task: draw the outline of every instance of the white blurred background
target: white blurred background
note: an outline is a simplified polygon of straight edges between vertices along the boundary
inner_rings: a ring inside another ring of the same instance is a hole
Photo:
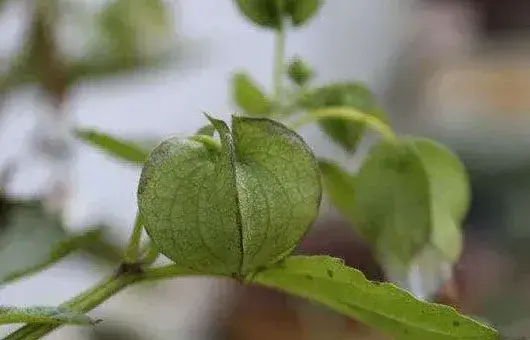
[[[490,13],[523,13],[516,0],[502,9],[494,6],[508,1],[406,0],[327,0],[318,17],[302,30],[288,33],[286,56],[300,55],[317,70],[317,84],[341,81],[363,81],[372,89],[386,107],[394,127],[401,132],[427,134],[446,143],[460,154],[471,174],[475,198],[469,223],[469,243],[460,288],[464,293],[460,304],[474,313],[486,313],[486,296],[508,301],[528,301],[527,294],[506,296],[505,292],[519,292],[529,280],[523,258],[527,258],[529,183],[529,115],[530,65],[526,40],[530,19],[523,16],[498,22],[519,23],[513,31],[500,35],[483,32],[483,17]],[[226,119],[235,109],[230,97],[229,80],[233,71],[246,70],[266,89],[271,90],[274,36],[271,32],[255,28],[242,18],[230,0],[168,0],[179,52],[175,64],[168,68],[79,84],[69,96],[62,110],[67,114],[66,124],[97,129],[128,139],[154,141],[172,134],[188,135],[204,125],[203,111]],[[112,325],[128,325],[142,333],[145,339],[224,339],[213,329],[218,318],[233,301],[231,284],[207,279],[189,278],[159,284],[132,288],[94,311]],[[136,208],[135,197],[139,171],[85,145],[75,144],[66,212],[69,229],[78,230],[100,222],[112,226],[112,240],[125,243],[133,225]],[[43,160],[35,159],[30,138],[37,131],[45,131],[49,122],[43,121],[41,113],[48,110],[36,90],[29,88],[3,97],[0,120],[0,166],[15,157],[24,161],[8,189],[13,195],[32,195],[47,189],[58,169]],[[19,305],[39,304],[56,305],[94,284],[105,274],[100,268],[88,268],[75,257],[70,257],[49,270],[0,289],[0,303]],[[19,50],[26,18],[23,2],[8,1],[0,13],[0,71],[4,71],[7,60]],[[332,158],[354,170],[369,143],[369,139],[354,158],[348,157],[312,126],[300,131],[317,154]],[[92,42],[89,32],[75,31],[73,23],[64,22],[63,31],[66,50],[84,49],[80,41]],[[507,305],[488,314],[491,318],[516,313],[507,323],[526,317],[528,311]],[[83,329],[66,326],[47,339],[82,339]],[[108,1],[84,1],[84,6],[95,9],[105,7]],[[325,206],[323,220],[335,213]],[[266,321],[258,321],[265,330],[274,326]],[[257,336],[229,338],[257,340]],[[310,339],[285,335],[285,339]],[[4,327],[1,335],[13,327]],[[475,7],[487,2],[489,7]],[[279,330],[290,328],[283,323]],[[345,339],[356,338],[350,333]]]

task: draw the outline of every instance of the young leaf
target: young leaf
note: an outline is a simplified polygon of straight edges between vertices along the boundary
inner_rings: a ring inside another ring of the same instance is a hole
[[[221,146],[217,149],[210,148],[196,139],[170,139],[159,145],[151,154],[142,172],[138,192],[139,209],[147,232],[160,251],[178,265],[207,274],[243,275],[256,269],[277,262],[292,251],[317,215],[321,196],[320,177],[314,156],[300,137],[280,123],[264,118],[233,117],[231,130],[223,121],[210,119],[220,136]]]
[[[429,182],[426,172],[415,150],[411,149],[408,144],[402,141],[394,143],[384,140],[372,148],[368,157],[358,173],[353,216],[355,216],[354,224],[361,234],[382,254],[391,254],[406,264],[429,242],[431,232],[430,219],[430,203]]]
[[[335,207],[343,214],[346,216],[351,216],[353,211],[355,188],[356,180],[354,176],[346,171],[337,164],[323,160],[319,160],[319,166],[322,177],[322,182],[326,193]]]
[[[285,11],[290,16],[292,23],[294,27],[298,27],[303,25],[309,21],[313,17],[314,17],[323,4],[323,0],[286,0]]]
[[[22,307],[0,306],[0,324],[36,323],[39,324],[63,324],[86,325],[92,325],[97,323],[98,321],[92,319],[85,315],[73,312],[63,308],[57,307],[38,306],[30,307]]]
[[[138,59],[145,59],[151,51],[159,46],[161,41],[165,43],[171,31],[171,26],[172,20],[169,14],[170,12],[165,2],[161,0],[137,0],[132,2],[127,0],[112,0],[97,16],[97,27],[99,30],[101,40],[107,43],[108,54],[113,57],[122,59],[123,63],[133,63]]]
[[[471,197],[469,179],[465,168],[456,156],[447,148],[426,138],[414,138],[407,141],[415,148],[429,178],[431,199],[432,229],[431,242],[436,247],[452,262],[456,262],[460,255],[462,244],[460,226],[464,219],[469,208]]]
[[[253,116],[269,116],[272,112],[272,105],[270,101],[261,90],[249,76],[243,73],[238,73],[233,76],[232,81],[233,97],[237,106],[243,110],[246,115]]]
[[[288,65],[287,74],[290,80],[299,86],[304,86],[310,81],[313,76],[313,72],[309,66],[300,58],[296,57],[291,60]]]
[[[387,120],[379,108],[375,96],[364,85],[357,83],[340,83],[319,88],[311,92],[302,98],[300,102],[301,107],[307,110],[311,110],[329,107],[341,106],[354,108],[369,115],[373,115],[379,118]],[[363,123],[341,118],[320,119],[319,124],[320,128],[330,137],[330,139],[345,149],[348,153],[353,153],[365,130],[365,124]]]
[[[65,231],[59,218],[46,212],[39,201],[27,201],[25,202],[7,202],[10,206],[7,216],[2,218],[2,225],[0,225],[0,284],[4,284],[39,271],[54,263],[75,251],[98,242],[102,230],[93,229],[78,235],[68,235]]]
[[[467,180],[463,168],[458,159],[436,143],[422,139],[410,138],[393,142],[382,141],[372,149],[366,161],[362,166],[358,175],[353,210],[354,223],[360,231],[376,248],[379,254],[392,255],[405,265],[428,243],[432,243],[445,253],[449,261],[455,261],[460,253],[460,225],[467,209],[469,197]]]
[[[281,7],[279,5],[281,1],[273,0],[235,0],[235,3],[242,14],[253,23],[258,26],[280,30],[283,24],[283,16]]]
[[[249,278],[249,282],[276,289],[320,303],[338,312],[354,318],[366,324],[391,335],[397,340],[472,340],[499,340],[499,334],[489,327],[460,314],[451,307],[418,301],[407,292],[389,283],[377,283],[368,281],[360,271],[346,266],[339,260],[325,256],[291,256],[273,267],[259,272]]]
[[[120,139],[104,133],[93,130],[83,129],[77,129],[76,134],[79,139],[117,158],[136,165],[142,165],[145,161],[147,159],[148,151],[141,147],[131,142]]]
[[[195,133],[198,135],[204,135],[208,136],[213,137],[215,132],[215,128],[211,124],[207,124],[201,128]]]

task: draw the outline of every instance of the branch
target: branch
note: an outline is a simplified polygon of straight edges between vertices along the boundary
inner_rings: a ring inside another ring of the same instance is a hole
[[[97,284],[88,290],[65,302],[60,307],[83,313],[87,313],[127,287],[140,282],[166,279],[180,276],[195,275],[200,275],[196,271],[172,265],[149,269],[132,273],[122,272],[111,277]],[[37,340],[50,333],[63,325],[49,325],[27,324],[3,339],[6,340]]]

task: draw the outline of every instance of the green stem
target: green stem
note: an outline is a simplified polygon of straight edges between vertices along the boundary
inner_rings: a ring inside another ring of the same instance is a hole
[[[115,275],[105,280],[86,291],[60,305],[61,307],[82,313],[87,313],[121,291],[128,286],[141,282],[154,281],[182,276],[193,275],[197,275],[200,273],[174,265],[170,265],[163,267],[146,269],[136,274],[125,274]],[[7,336],[3,340],[34,340],[39,339],[63,325],[51,324],[42,325],[32,324],[28,324]]]
[[[395,140],[396,138],[395,134],[389,126],[377,117],[370,115],[349,107],[326,107],[328,108],[314,110],[309,112],[291,125],[291,129],[296,129],[308,123],[319,120],[333,118],[341,118],[363,123],[381,134],[385,138],[391,140]]]
[[[130,238],[129,243],[124,255],[124,263],[136,263],[139,261],[140,253],[140,245],[143,228],[143,225],[139,213],[137,213],[134,226],[133,232]]]
[[[202,274],[197,271],[185,268],[175,265],[167,265],[160,267],[147,269],[143,271],[142,276],[142,281],[156,281],[171,278],[185,276],[197,276]]]
[[[283,92],[284,61],[285,57],[285,46],[286,36],[284,26],[283,24],[276,32],[275,39],[274,65],[273,78],[274,98],[277,103],[281,104],[283,100],[282,94]]]
[[[85,313],[91,310],[119,292],[126,287],[140,280],[141,276],[125,275],[114,276],[98,284],[92,288],[82,293],[61,305],[62,307],[76,311],[81,313]],[[39,339],[62,326],[55,324],[48,324],[44,325],[28,324],[3,339],[6,340],[34,340]]]

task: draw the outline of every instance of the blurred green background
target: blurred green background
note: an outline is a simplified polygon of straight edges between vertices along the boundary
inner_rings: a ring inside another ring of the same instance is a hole
[[[231,0],[164,1],[160,0],[0,0],[0,184],[3,189],[0,210],[0,297],[3,304],[57,304],[93,284],[113,268],[130,231],[136,211],[135,192],[140,168],[115,160],[76,140],[75,128],[97,129],[137,143],[147,150],[168,134],[187,135],[204,125],[203,110],[225,119],[235,109],[230,97],[229,80],[235,70],[247,69],[263,84],[271,84],[273,34],[251,27],[238,13]],[[529,262],[530,147],[530,6],[527,1],[479,0],[389,0],[371,1],[327,0],[320,15],[306,29],[288,34],[287,53],[301,55],[317,69],[317,82],[364,81],[383,101],[393,126],[400,132],[428,135],[448,145],[459,154],[471,173],[474,199],[466,226],[465,252],[450,282],[438,282],[440,300],[496,324],[506,335],[529,336]],[[305,302],[268,291],[235,287],[229,282],[192,278],[133,288],[94,311],[106,321],[94,330],[68,327],[52,335],[48,339],[311,339],[385,339],[369,329]],[[367,248],[324,201],[323,214],[299,251],[340,256],[375,280],[385,277]],[[300,131],[317,154],[356,169],[372,139],[367,138],[353,159],[327,140],[314,126]],[[39,260],[51,254],[65,258],[59,265],[9,286],[20,268],[39,268]],[[1,335],[13,328],[3,327]]]

